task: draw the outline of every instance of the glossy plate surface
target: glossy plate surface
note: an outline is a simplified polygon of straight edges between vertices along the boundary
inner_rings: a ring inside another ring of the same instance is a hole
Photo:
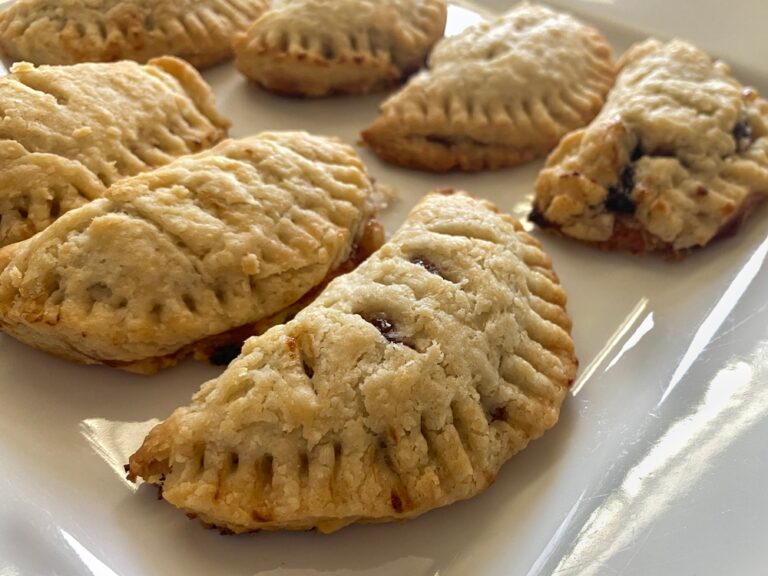
[[[307,533],[226,537],[206,530],[157,498],[155,489],[137,488],[124,480],[123,466],[155,418],[165,417],[219,370],[191,361],[151,379],[66,364],[0,335],[0,576],[44,574],[109,576],[202,575],[338,576],[593,575],[765,574],[768,515],[768,308],[766,304],[768,212],[763,209],[736,235],[678,263],[599,252],[539,234],[568,292],[582,370],[557,427],[505,465],[494,486],[479,497],[398,525],[351,527],[330,536]],[[651,30],[661,37],[681,36],[729,60],[740,79],[768,94],[768,37],[764,33],[768,4],[763,0],[737,2],[650,0],[553,1],[601,27],[618,53]],[[268,129],[301,129],[340,136],[352,144],[374,117],[382,95],[311,102],[273,97],[250,86],[227,64],[207,73],[225,113],[234,119],[233,137]],[[449,186],[471,190],[523,218],[529,208],[531,187],[541,162],[489,174],[436,176],[390,168],[364,150],[362,154],[375,178],[399,189],[401,197],[383,217],[391,234],[420,196],[432,188]],[[503,10],[509,3],[490,1],[452,8],[450,26],[453,33],[479,17],[476,12]]]

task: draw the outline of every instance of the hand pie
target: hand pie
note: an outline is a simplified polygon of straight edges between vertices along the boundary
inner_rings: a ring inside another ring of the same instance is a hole
[[[246,342],[242,355],[219,377],[205,384],[189,406],[180,408],[150,432],[140,449],[130,458],[129,479],[140,477],[160,486],[165,500],[208,523],[234,532],[314,528],[327,533],[354,522],[377,522],[411,518],[440,506],[476,495],[490,485],[503,463],[557,422],[561,403],[577,370],[564,295],[546,254],[513,218],[498,213],[493,205],[462,193],[431,193],[416,207],[396,236],[354,271],[335,279],[312,304],[290,321]]]
[[[230,57],[232,36],[245,29],[268,8],[268,0],[18,0],[0,14],[0,49],[14,60],[25,60],[37,64],[73,64],[83,62],[108,62],[127,59],[143,62],[158,56],[173,55],[181,57],[198,67],[210,66]]]
[[[718,236],[735,232],[744,216],[768,194],[768,103],[731,77],[726,64],[712,61],[707,55],[682,40],[664,44],[652,39],[632,47],[621,59],[622,71],[603,111],[590,126],[565,137],[536,181],[534,208],[530,219],[544,227],[607,249],[627,249],[638,253],[660,251],[670,256],[680,256],[685,249],[706,245]]]
[[[615,76],[610,48],[600,33],[569,16],[540,6],[523,4],[496,19],[469,28],[461,34],[441,41],[430,56],[429,69],[414,76],[403,89],[384,102],[379,118],[362,135],[366,143],[386,161],[403,166],[436,171],[456,169],[472,171],[515,165],[547,154],[568,131],[586,124],[598,113]]]
[[[26,62],[13,65],[10,75],[0,79],[0,246],[26,239],[47,226],[62,214],[103,195],[106,188],[119,179],[165,164],[180,156],[208,148],[226,136],[229,122],[217,112],[210,88],[191,66],[178,59],[165,57],[144,66],[131,62],[36,68]]]
[[[371,227],[370,179],[353,149],[334,140],[301,133],[270,133],[238,141],[228,140],[209,151],[179,159],[165,167],[121,181],[109,189],[107,196],[70,212],[35,237],[0,251],[0,329],[32,346],[74,362],[109,365],[136,372],[152,373],[195,351],[242,340],[252,325],[295,303],[351,258]]]
[[[314,0],[286,0],[256,21],[247,32],[236,37],[234,44],[238,69],[247,77],[268,89],[282,94],[319,97],[334,93],[365,93],[394,85],[423,64],[430,49],[443,34],[446,20],[446,0],[335,0],[331,3]]]

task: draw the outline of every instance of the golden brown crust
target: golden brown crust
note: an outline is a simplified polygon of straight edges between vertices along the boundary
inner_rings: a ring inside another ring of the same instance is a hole
[[[600,33],[569,16],[543,7],[523,3],[499,18],[471,27],[459,35],[440,41],[430,56],[429,69],[414,76],[404,88],[383,103],[379,117],[362,135],[365,142],[383,159],[401,166],[442,172],[454,169],[473,171],[516,165],[544,155],[554,147],[563,134],[588,122],[598,113],[615,76],[610,48]]]
[[[0,108],[3,118],[0,146],[0,245],[21,241],[44,229],[63,214],[102,196],[107,188],[118,180],[168,163],[180,156],[207,149],[226,137],[229,122],[216,109],[212,91],[194,68],[179,59],[163,56],[144,66],[128,61],[111,64],[88,64],[35,67],[27,63],[17,63],[11,69],[11,74],[0,79]]]
[[[548,159],[535,184],[533,221],[568,236],[607,249],[625,249],[637,253],[658,252],[677,259],[690,249],[704,246],[734,229],[768,194],[768,102],[733,78],[726,64],[713,60],[693,46],[677,39],[667,43],[649,40],[633,46],[621,59],[622,70],[603,110],[590,126],[567,135]]]
[[[210,66],[232,56],[231,39],[234,34],[244,30],[268,8],[269,0],[66,0],[19,0],[0,14],[0,49],[13,59],[29,61],[38,64],[72,64],[84,62],[110,62],[127,59],[143,62],[162,55],[173,55],[183,58],[198,68]]]
[[[237,36],[234,43],[238,69],[248,78],[269,90],[283,95],[317,97],[333,94],[360,94],[384,89],[395,85],[422,65],[431,47],[443,34],[447,10],[445,0],[336,0],[332,2],[319,2],[315,0],[290,0],[275,7],[254,23],[246,33]]]
[[[566,297],[546,255],[518,222],[486,201],[445,193],[427,195],[389,242],[354,271],[333,281],[316,300],[290,321],[246,342],[242,355],[218,378],[204,385],[189,406],[180,408],[150,432],[140,449],[130,458],[129,479],[143,478],[162,487],[162,497],[203,522],[233,532],[314,528],[327,533],[354,522],[378,522],[405,519],[477,494],[491,484],[502,463],[557,422],[560,405],[574,377],[577,363],[570,334],[571,322],[565,310]]]
[[[384,231],[375,214],[371,214],[360,237],[356,241],[349,258],[337,267],[330,271],[326,277],[299,299],[273,314],[261,319],[194,342],[171,354],[129,362],[102,360],[104,364],[130,372],[146,375],[152,375],[163,369],[171,367],[189,356],[193,356],[197,360],[210,362],[215,365],[226,366],[240,354],[243,344],[248,338],[263,334],[271,328],[288,322],[299,312],[310,304],[333,279],[354,269],[378,249],[384,243]],[[4,267],[4,252],[0,249],[0,272]]]
[[[371,182],[354,150],[333,139],[283,131],[225,142],[201,154],[179,158],[168,166],[115,183],[103,198],[71,211],[38,235],[13,247],[13,253],[0,276],[0,326],[7,334],[65,359],[88,364],[102,363],[139,372],[152,372],[207,344],[209,338],[267,319],[300,299],[348,260],[365,235],[373,207]]]

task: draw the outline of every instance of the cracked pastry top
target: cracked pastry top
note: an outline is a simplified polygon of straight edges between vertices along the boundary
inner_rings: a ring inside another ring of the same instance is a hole
[[[715,238],[735,232],[745,215],[768,194],[768,103],[732,77],[726,63],[711,60],[705,53],[680,40],[663,43],[650,39],[631,48],[621,59],[622,70],[603,110],[589,127],[569,134],[553,152],[535,184],[535,199],[531,220],[548,229],[607,249],[626,249],[640,253],[658,251],[678,257],[687,249],[704,246]]]
[[[12,59],[28,61],[37,64],[73,64],[83,62],[108,62],[127,59],[143,62],[158,56],[171,55],[181,57],[198,67],[208,67],[232,56],[231,42],[234,34],[244,30],[269,7],[267,0],[18,0],[0,14],[0,49]]]
[[[300,299],[350,258],[368,230],[372,215],[371,183],[355,151],[333,139],[289,132],[267,133],[242,140],[228,140],[203,153],[181,158],[162,168],[123,180],[110,188],[105,197],[70,212],[33,238],[0,250],[0,330],[32,346],[71,361],[89,364],[105,364],[141,373],[153,373],[215,339],[226,343],[228,334],[243,339],[242,333],[232,332],[269,317]]]
[[[549,153],[565,133],[585,125],[598,113],[614,78],[614,66],[610,49],[601,34],[570,16],[540,6],[524,3],[497,18],[475,25],[458,35],[439,42],[430,56],[428,69],[412,77],[405,87],[382,104],[379,117],[362,135],[365,142],[384,160],[401,166],[436,171],[460,170],[473,171],[516,165]]]
[[[393,86],[422,66],[434,43],[443,35],[447,9],[445,0],[336,0],[329,2],[318,0],[285,0],[259,19],[244,33],[237,36],[234,43],[237,67],[245,76],[267,89],[281,94],[318,97],[336,93],[360,94]]]
[[[160,485],[164,499],[206,523],[233,532],[284,529],[332,531],[355,522],[378,522],[411,518],[428,511],[475,495],[490,486],[503,463],[557,422],[560,406],[577,369],[564,295],[548,256],[512,217],[499,213],[491,203],[447,190],[425,196],[391,240],[355,270],[334,280],[312,304],[290,321],[246,342],[242,355],[219,377],[205,384],[188,405],[178,409],[149,433],[140,449],[130,458],[129,477]]]
[[[122,178],[168,163],[177,157],[207,149],[226,136],[229,122],[217,112],[212,92],[194,68],[179,59],[164,56],[143,66],[133,62],[35,67],[27,63],[16,63],[8,76],[0,78],[0,246],[24,240],[44,228],[68,211],[101,196],[110,185]]]

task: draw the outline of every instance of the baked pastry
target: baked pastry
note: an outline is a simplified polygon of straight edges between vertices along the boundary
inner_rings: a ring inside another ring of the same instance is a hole
[[[146,67],[130,62],[35,68],[26,62],[12,66],[11,74],[0,79],[0,246],[26,239],[47,226],[62,214],[103,195],[106,188],[119,179],[165,164],[179,156],[208,148],[226,136],[229,122],[217,112],[211,90],[194,69],[181,60],[167,57],[151,61]]]
[[[429,69],[414,76],[405,87],[382,104],[380,116],[362,135],[365,142],[384,160],[402,166],[437,171],[456,169],[472,171],[516,165],[548,153],[565,133],[588,123],[599,111],[614,79],[614,68],[610,48],[600,33],[569,16],[540,6],[523,3],[495,20],[483,22],[438,43],[429,59]]]
[[[281,94],[318,97],[336,93],[358,94],[386,88],[396,84],[423,64],[434,43],[443,35],[447,9],[445,0],[335,0],[331,2],[316,0],[286,0],[269,11],[234,41],[237,68],[247,77],[267,89]]]
[[[145,62],[152,58],[165,55],[179,56],[198,67],[208,67],[232,56],[231,40],[234,34],[245,29],[268,8],[268,0],[18,0],[0,14],[0,49],[12,59],[28,61],[37,64],[72,64],[84,62],[108,62],[127,59]]]
[[[242,342],[255,324],[295,303],[353,257],[358,244],[370,249],[372,226],[371,183],[360,160],[351,148],[333,139],[290,133],[268,133],[242,140],[229,140],[204,153],[183,157],[166,166],[116,183],[104,197],[70,212],[33,238],[0,250],[0,330],[32,346],[74,362],[108,365],[140,373],[152,373],[194,352],[213,353],[217,347]]]
[[[232,532],[314,528],[327,533],[351,523],[407,519],[478,493],[489,486],[503,463],[557,422],[561,403],[577,369],[564,295],[546,254],[515,220],[498,212],[492,203],[446,192],[427,195],[391,240],[353,272],[336,278],[316,300],[289,322],[247,341],[242,354],[220,377],[205,384],[191,401],[153,429],[129,461],[129,479],[143,478],[161,487],[163,499],[208,523]]]
[[[665,44],[651,39],[633,47],[621,58],[622,71],[603,111],[588,128],[568,135],[550,157],[536,182],[534,206],[530,219],[543,227],[606,249],[626,249],[640,253],[658,251],[673,257],[682,255],[689,248],[704,246],[717,237],[734,232],[747,213],[768,194],[768,103],[732,77],[726,64],[711,60],[706,54],[679,39]]]

